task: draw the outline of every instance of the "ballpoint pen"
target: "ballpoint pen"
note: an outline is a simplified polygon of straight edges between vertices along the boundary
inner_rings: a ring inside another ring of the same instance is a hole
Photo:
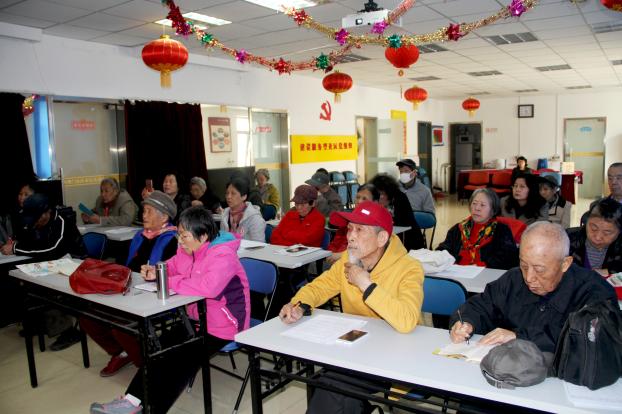
[[[458,308],[458,313],[460,324],[461,322],[461,327],[465,325],[464,324],[461,314],[460,310]],[[467,336],[466,341],[467,345],[471,344],[469,340],[470,336]]]

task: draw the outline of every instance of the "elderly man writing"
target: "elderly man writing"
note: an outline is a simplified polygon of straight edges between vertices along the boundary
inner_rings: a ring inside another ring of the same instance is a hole
[[[501,344],[517,338],[533,341],[543,352],[554,352],[561,329],[569,314],[589,303],[609,300],[617,306],[617,298],[613,289],[598,273],[577,266],[569,255],[569,239],[561,225],[547,222],[536,222],[529,226],[522,236],[519,258],[521,266],[508,271],[497,280],[487,285],[483,293],[472,297],[460,309],[463,323],[460,322],[458,313],[454,314],[450,321],[452,342],[462,342],[474,333],[486,335],[479,342],[483,344]]]

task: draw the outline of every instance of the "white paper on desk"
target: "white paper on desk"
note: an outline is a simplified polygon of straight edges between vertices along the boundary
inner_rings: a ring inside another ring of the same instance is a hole
[[[267,245],[267,243],[249,240],[243,239],[241,241],[240,248],[245,249],[259,246],[263,246]]]
[[[133,288],[145,291],[152,292],[157,292],[157,284],[155,283],[143,283],[145,284],[141,284],[133,286]],[[169,289],[169,294],[170,296],[178,294],[176,292],[171,289]]]
[[[583,408],[613,410],[622,410],[622,381],[618,380],[616,383],[593,391],[585,387],[572,384],[564,381],[564,386],[567,398],[574,406]]]
[[[64,257],[56,260],[42,262],[17,265],[16,267],[23,272],[30,276],[38,277],[39,276],[44,276],[56,273],[60,273],[69,276],[80,264],[80,262],[74,261],[68,254]]]
[[[481,361],[489,352],[493,348],[498,345],[482,345],[472,340],[468,345],[466,342],[458,343],[450,343],[433,354],[454,358],[463,359],[469,362],[473,362],[480,363]]]
[[[469,265],[470,266],[460,265],[452,265],[447,268],[439,272],[429,275],[434,276],[449,277],[453,277],[465,279],[473,279],[483,271],[484,267]]]
[[[360,329],[368,322],[364,320],[346,318],[338,316],[326,315],[318,315],[314,317],[288,329],[280,334],[282,335],[315,343],[326,344],[334,344],[340,336],[354,329]]]
[[[133,231],[137,231],[141,229],[137,227],[120,227],[118,228],[114,228],[103,230],[107,234],[120,234],[127,233]]]

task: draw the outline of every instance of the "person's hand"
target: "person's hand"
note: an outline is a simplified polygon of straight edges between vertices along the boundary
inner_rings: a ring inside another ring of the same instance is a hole
[[[101,220],[100,221],[100,216],[96,214],[92,214],[94,215],[89,216],[89,223],[94,224],[100,224]]]
[[[14,242],[10,239],[0,248],[0,252],[5,255],[12,255],[13,253],[13,248]]]
[[[88,214],[82,213],[81,216],[83,223],[88,224],[90,223],[90,216],[86,215]]]
[[[141,193],[141,196],[143,200],[149,196],[154,190],[153,189],[149,190],[146,186],[145,189],[144,187]]]
[[[151,265],[141,265],[141,268],[140,273],[144,280],[151,281],[155,280],[156,279],[155,266]]]
[[[606,269],[592,269],[597,272],[601,275],[605,277],[609,276],[610,272]]]
[[[473,331],[473,327],[469,322],[462,323],[458,321],[452,327],[450,331],[450,338],[453,343],[458,343],[466,341],[471,335]]]
[[[290,303],[283,306],[279,314],[280,319],[285,323],[289,324],[293,323],[297,321],[303,316],[304,310],[300,306],[296,306]]]
[[[349,283],[350,283],[356,286],[363,292],[371,285],[371,278],[370,274],[361,267],[355,264],[349,263],[345,263],[345,275]]]
[[[517,338],[515,332],[505,329],[501,328],[497,328],[485,335],[479,342],[480,344],[485,345],[497,345],[505,343]]]
[[[192,200],[191,202],[191,206],[203,206],[203,203],[199,200]]]
[[[222,207],[220,205],[216,210],[216,214],[223,214],[224,211]]]
[[[341,252],[337,253],[334,253],[330,256],[326,258],[326,261],[331,265],[340,259],[343,253]]]

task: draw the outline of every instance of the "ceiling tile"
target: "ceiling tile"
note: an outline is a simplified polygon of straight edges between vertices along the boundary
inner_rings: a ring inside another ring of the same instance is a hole
[[[234,23],[234,24],[215,27],[209,29],[209,32],[213,34],[217,38],[221,41],[227,41],[232,39],[236,39],[253,36],[259,34],[264,33],[264,31],[241,24]]]
[[[562,28],[567,28],[579,26],[583,26],[585,23],[581,15],[573,15],[567,16],[554,18],[542,19],[525,21],[524,25],[531,31],[550,30]]]
[[[238,0],[225,3],[200,9],[197,12],[211,16],[235,22],[239,22],[266,16],[274,15],[275,11],[271,9],[253,4],[242,0]],[[310,9],[314,10],[315,8]]]
[[[455,0],[455,1],[432,4],[428,6],[443,15],[448,16],[455,16],[472,14],[476,13],[491,12],[491,14],[501,9],[499,3],[493,0]]]
[[[83,40],[89,40],[109,34],[107,32],[84,28],[63,24],[52,27],[44,30],[44,33],[49,35],[74,39]]]
[[[144,22],[154,22],[163,19],[165,19],[168,13],[168,8],[162,6],[145,0],[133,0],[123,4],[106,9],[104,13],[116,16],[143,21]]]
[[[38,0],[27,0],[20,3],[4,8],[2,11],[6,13],[36,19],[38,19],[60,23],[66,22],[92,13],[85,9],[65,6]]]
[[[67,6],[80,8],[92,11],[97,11],[109,8],[115,6],[119,4],[125,3],[129,0],[47,0],[51,3]],[[157,2],[161,4],[160,0]]]
[[[103,43],[115,45],[135,47],[136,46],[140,46],[145,44],[145,39],[137,37],[130,36],[114,33],[112,34],[106,35],[93,40],[94,41],[99,43]]]
[[[113,32],[139,26],[144,24],[144,22],[116,16],[112,16],[104,13],[98,12],[82,18],[71,21],[71,25],[82,27],[91,28],[98,30],[105,30]]]
[[[531,20],[552,18],[577,14],[579,13],[579,9],[569,1],[564,1],[564,2],[549,4],[543,4],[537,5],[531,10],[525,13],[521,16],[521,20],[526,22]]]
[[[57,24],[57,23],[45,20],[31,18],[29,17],[18,16],[0,12],[0,21],[23,26],[41,28],[46,28],[51,27]]]

